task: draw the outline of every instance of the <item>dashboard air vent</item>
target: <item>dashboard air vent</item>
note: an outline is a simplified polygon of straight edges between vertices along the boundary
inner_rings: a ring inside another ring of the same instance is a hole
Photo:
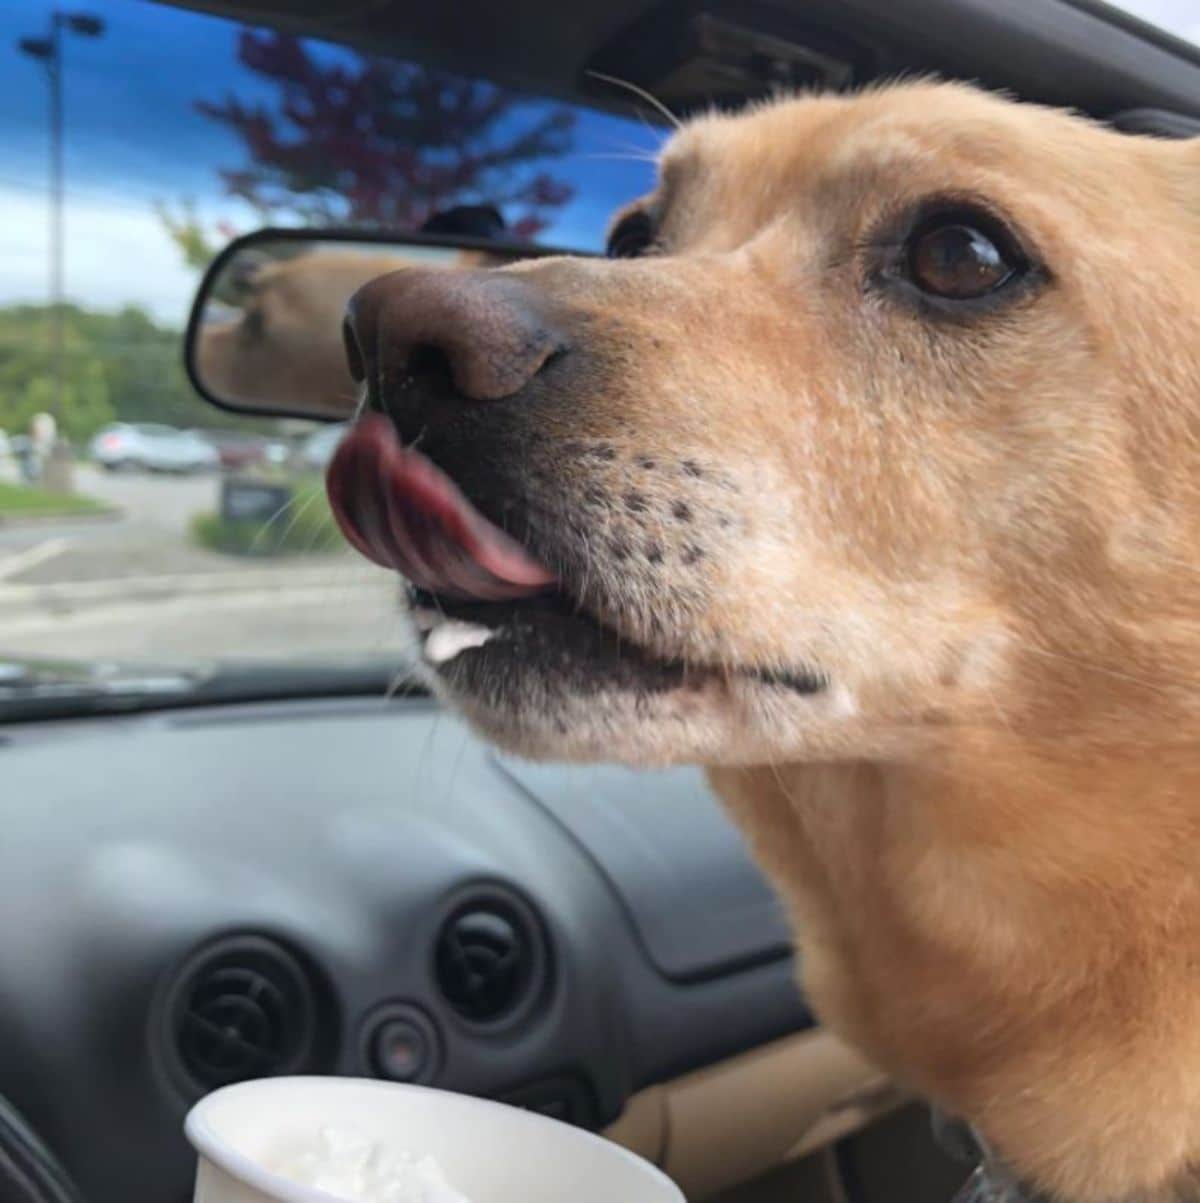
[[[545,975],[545,953],[535,919],[523,908],[504,898],[480,898],[461,904],[443,924],[435,946],[435,974],[438,987],[449,1006],[461,1017],[474,1023],[492,1023],[512,1016],[536,991]]]
[[[314,1068],[319,1039],[318,1023],[319,999],[312,975],[290,951],[276,941],[258,936],[234,936],[225,938],[193,955],[177,973],[170,989],[166,1012],[168,1056],[191,1093],[198,1093],[233,1082]]]

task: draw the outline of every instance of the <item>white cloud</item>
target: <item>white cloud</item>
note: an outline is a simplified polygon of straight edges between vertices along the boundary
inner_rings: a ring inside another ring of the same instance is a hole
[[[179,327],[184,323],[198,274],[184,265],[180,254],[148,204],[143,213],[137,204],[71,196],[65,208],[65,290],[69,299],[92,308],[115,309],[131,303],[145,308],[160,322]],[[0,304],[18,302],[45,303],[48,294],[49,214],[45,193],[0,187],[0,261],[5,265],[0,277]]]
[[[66,298],[92,309],[113,310],[132,303],[145,309],[160,323],[182,329],[200,274],[184,265],[181,254],[166,232],[147,197],[108,197],[99,192],[69,191],[65,208],[64,269]],[[48,297],[49,257],[49,214],[46,191],[34,185],[16,186],[0,181],[0,305],[12,303],[44,304]],[[558,219],[545,236],[550,244],[577,245],[602,225],[606,214],[594,204],[576,205]],[[222,198],[199,203],[197,214],[210,232],[219,218],[231,219],[236,229],[248,232],[258,224],[253,212],[239,204]]]

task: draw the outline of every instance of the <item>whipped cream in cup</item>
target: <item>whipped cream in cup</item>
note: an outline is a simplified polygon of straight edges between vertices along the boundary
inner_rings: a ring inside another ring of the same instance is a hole
[[[519,1108],[437,1089],[365,1079],[326,1077],[280,1077],[241,1083],[215,1091],[195,1105],[185,1121],[186,1136],[199,1155],[194,1203],[614,1203],[685,1203],[680,1190],[651,1163],[594,1134]]]

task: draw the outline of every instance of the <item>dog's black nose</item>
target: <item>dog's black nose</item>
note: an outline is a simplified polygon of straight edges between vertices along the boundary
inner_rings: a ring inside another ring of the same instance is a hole
[[[417,269],[399,270],[369,283],[351,298],[343,328],[350,371],[357,382],[367,381],[386,406],[389,393],[407,380],[440,367],[447,372],[459,397],[474,401],[496,401],[522,390],[549,362],[567,350],[567,340],[546,314],[547,304],[540,291],[519,277],[484,271]]]

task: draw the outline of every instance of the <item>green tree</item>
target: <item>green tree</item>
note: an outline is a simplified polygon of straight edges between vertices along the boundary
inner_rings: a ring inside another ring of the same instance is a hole
[[[159,422],[183,428],[228,428],[232,419],[196,396],[182,367],[182,336],[179,330],[158,324],[143,310],[130,306],[114,313],[68,305],[64,315],[64,376],[60,427],[72,441],[82,442],[111,420]],[[34,413],[54,410],[55,390],[48,336],[48,307],[17,304],[0,308],[0,427],[10,432],[27,432]],[[269,420],[236,420],[239,428],[266,430],[275,428]]]
[[[198,214],[193,200],[186,198],[174,207],[162,201],[155,202],[154,209],[167,234],[179,250],[185,264],[198,271],[204,271],[219,251],[237,236],[238,230],[228,221],[216,221],[208,229]],[[270,224],[271,212],[265,208],[255,207],[259,224],[264,226]]]
[[[109,392],[103,366],[97,359],[82,360],[76,356],[63,383],[60,423],[60,432],[73,441],[85,440],[104,424],[113,420],[115,413],[109,401]],[[17,398],[16,412],[25,417],[25,428],[33,414],[53,411],[56,393],[54,380],[48,372],[29,376]]]
[[[247,27],[238,40],[238,62],[276,93],[270,102],[234,95],[196,101],[195,110],[236,134],[246,152],[242,164],[219,171],[227,193],[253,208],[258,224],[351,225],[416,230],[434,213],[459,204],[492,204],[504,212],[512,237],[532,240],[574,195],[574,186],[553,173],[553,163],[573,150],[577,115],[570,107],[532,99],[484,81],[473,80],[426,65],[360,53],[325,54],[321,46],[284,33]],[[188,199],[173,208],[159,203],[158,216],[188,265],[202,270],[236,233],[226,221],[207,226]]]

